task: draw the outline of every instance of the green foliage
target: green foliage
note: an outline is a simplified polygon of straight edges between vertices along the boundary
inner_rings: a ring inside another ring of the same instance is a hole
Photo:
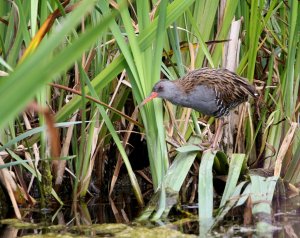
[[[66,166],[74,177],[71,181],[74,199],[87,196],[90,183],[97,172],[94,166],[104,163],[102,159],[117,148],[116,156],[108,159],[116,163],[118,158],[125,164],[134,193],[140,204],[144,204],[142,194],[127,153],[130,149],[128,140],[132,132],[144,134],[147,143],[152,182],[155,194],[142,219],[157,219],[167,215],[170,208],[175,202],[189,172],[194,169],[199,176],[194,176],[198,185],[199,216],[202,221],[202,228],[207,231],[220,222],[229,210],[245,203],[252,193],[258,193],[266,188],[270,189],[266,200],[271,201],[277,177],[266,179],[259,176],[251,176],[250,182],[243,178],[249,169],[258,168],[265,170],[275,167],[275,176],[280,175],[288,182],[299,183],[300,159],[299,102],[300,68],[300,39],[299,0],[281,1],[245,1],[229,0],[225,3],[215,0],[188,0],[160,1],[157,6],[151,1],[117,1],[117,6],[107,0],[81,0],[78,6],[70,4],[67,8],[58,1],[0,1],[0,144],[1,158],[12,158],[13,162],[6,161],[0,168],[20,166],[41,181],[39,160],[48,161],[51,156],[51,132],[41,111],[48,107],[54,113],[60,135],[59,140],[62,148],[60,164],[53,173],[54,179],[63,178]],[[255,84],[260,94],[259,99],[242,106],[238,116],[230,119],[233,129],[225,130],[219,151],[209,149],[216,122],[196,112],[156,100],[142,107],[138,106],[151,91],[154,84],[161,78],[175,79],[182,76],[190,69],[205,67],[224,67],[229,60],[236,62],[236,72]],[[225,188],[218,210],[213,210],[214,175],[227,175]],[[40,42],[35,39],[47,18],[56,8],[59,13],[42,37]],[[124,121],[121,115],[87,99],[85,94],[133,117],[131,121]],[[81,96],[47,85],[50,81],[82,92]],[[233,43],[231,32],[239,41],[235,46],[235,56],[227,56],[229,45]],[[233,21],[241,19],[241,29],[233,34]],[[34,99],[41,107],[32,114],[32,107],[26,108]],[[116,179],[120,167],[116,167],[111,183]],[[145,128],[132,127],[135,119]],[[32,50],[21,60],[25,48]],[[47,191],[60,201],[53,189]],[[28,157],[35,161],[35,165],[29,162]],[[66,160],[71,154],[77,157]],[[229,145],[224,143],[233,138]],[[199,156],[200,162],[194,159]]]

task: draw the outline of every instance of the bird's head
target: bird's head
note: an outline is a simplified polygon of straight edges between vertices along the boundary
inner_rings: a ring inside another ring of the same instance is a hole
[[[169,100],[172,96],[172,92],[175,86],[173,82],[174,81],[167,80],[163,79],[165,80],[161,80],[155,84],[150,95],[141,103],[141,106],[145,105],[147,103],[153,99],[157,97],[162,98]]]

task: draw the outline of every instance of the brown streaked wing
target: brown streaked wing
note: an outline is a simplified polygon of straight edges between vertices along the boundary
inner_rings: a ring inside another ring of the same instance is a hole
[[[178,80],[178,83],[181,84],[185,92],[187,93],[191,92],[196,85],[204,85],[208,87],[213,89],[216,93],[216,97],[222,100],[224,106],[230,108],[235,106],[247,100],[249,95],[256,98],[257,94],[254,87],[248,83],[245,79],[230,71],[226,69],[215,69],[203,68],[188,72],[185,76]]]

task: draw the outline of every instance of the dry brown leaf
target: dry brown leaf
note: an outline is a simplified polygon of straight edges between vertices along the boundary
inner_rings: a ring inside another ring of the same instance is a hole
[[[280,176],[282,164],[282,162],[286,154],[294,136],[298,123],[294,122],[292,122],[290,127],[283,141],[279,150],[275,164],[274,172],[274,176]]]

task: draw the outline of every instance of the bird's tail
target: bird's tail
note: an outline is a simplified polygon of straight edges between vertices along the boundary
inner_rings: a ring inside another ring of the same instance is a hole
[[[253,98],[258,98],[259,96],[259,94],[254,85],[247,84],[246,88],[245,86],[246,89]]]

